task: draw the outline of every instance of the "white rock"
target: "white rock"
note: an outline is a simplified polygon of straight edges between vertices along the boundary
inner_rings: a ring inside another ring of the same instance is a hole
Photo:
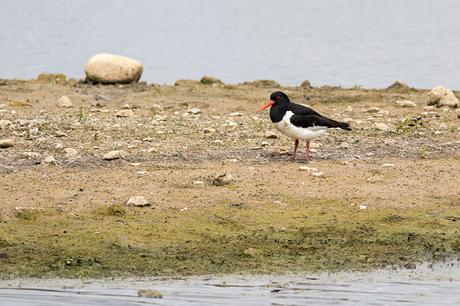
[[[229,184],[233,182],[234,182],[234,180],[233,176],[229,173],[224,173],[216,175],[211,179],[211,184],[217,186],[221,186]]]
[[[194,183],[192,184],[197,185],[204,185],[204,182],[199,180],[197,180],[192,182]]]
[[[442,130],[447,130],[448,128],[447,124],[446,123],[442,123],[439,125],[439,129]]]
[[[41,154],[37,152],[23,152],[22,151],[21,156],[28,159],[39,159],[41,158]]]
[[[103,159],[106,160],[111,160],[123,158],[126,156],[126,152],[125,152],[121,150],[113,150],[115,151],[111,151],[105,154],[104,153]]]
[[[229,114],[231,117],[238,117],[243,116],[243,114],[239,112],[233,112]]]
[[[389,131],[391,130],[389,126],[387,124],[383,123],[377,123],[376,122],[375,127],[378,130],[385,131]]]
[[[398,100],[394,103],[397,104],[398,106],[405,107],[415,107],[417,106],[415,102],[408,100]]]
[[[316,177],[320,177],[324,175],[323,174],[322,172],[312,172],[311,175]]]
[[[275,132],[271,131],[266,131],[265,134],[265,138],[270,139],[277,139],[278,137],[278,136]]]
[[[150,206],[150,202],[147,200],[142,196],[133,196],[128,199],[128,200],[125,204],[125,205],[132,206],[141,207],[146,206]]]
[[[381,167],[386,167],[387,168],[391,167],[395,167],[395,165],[391,163],[385,163],[381,165],[383,166]]]
[[[44,163],[55,164],[56,162],[56,158],[55,160],[54,156],[50,155],[48,157],[47,155],[43,161]]]
[[[73,106],[73,105],[69,97],[67,96],[63,96],[57,101],[57,105],[60,107],[69,108]]]
[[[70,148],[65,148],[64,150],[66,153],[66,157],[72,159],[74,159],[78,157],[78,151],[76,149]]]
[[[310,173],[317,172],[318,172],[318,169],[313,167],[304,166],[300,166],[299,169],[299,171],[306,171]]]
[[[0,120],[0,129],[4,129],[10,125],[12,124],[12,122],[8,120]]]
[[[351,106],[349,106],[344,110],[349,113],[353,112],[353,107]]]
[[[261,147],[266,147],[270,145],[270,143],[266,141],[264,141],[261,143]]]
[[[132,110],[128,109],[125,109],[118,111],[116,114],[117,117],[134,117],[134,112]]]
[[[459,107],[460,104],[459,101],[452,91],[452,90],[446,88],[442,86],[437,86],[432,89],[428,95],[429,97],[428,105],[444,106],[455,107]]]
[[[196,115],[201,113],[201,110],[198,108],[191,108],[186,111],[191,114]]]
[[[346,149],[350,148],[350,144],[346,142],[342,142],[340,146],[341,147],[339,148]]]
[[[5,139],[0,139],[0,148],[8,148],[14,146],[14,141],[12,139],[8,139],[9,138]]]
[[[85,66],[86,77],[90,80],[102,83],[127,83],[139,81],[143,71],[143,66],[141,62],[124,56],[103,53],[95,55],[89,59]]]
[[[359,209],[362,210],[366,210],[367,209],[367,205],[363,204],[365,205],[359,205]]]

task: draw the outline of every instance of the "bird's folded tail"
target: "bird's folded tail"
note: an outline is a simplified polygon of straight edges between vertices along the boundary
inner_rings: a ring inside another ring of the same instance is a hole
[[[328,118],[326,118],[327,126],[330,128],[339,128],[345,130],[351,131],[352,129],[349,123],[341,122]]]
[[[349,123],[342,122],[338,122],[339,126],[337,126],[341,129],[351,131],[352,129]]]

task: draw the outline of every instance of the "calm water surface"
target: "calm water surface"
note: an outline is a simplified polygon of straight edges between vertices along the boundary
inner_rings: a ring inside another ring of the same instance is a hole
[[[171,83],[180,78],[198,79],[205,74],[216,76],[231,83],[263,78],[274,79],[285,85],[298,85],[303,79],[309,79],[313,85],[331,85],[377,87],[385,87],[398,78],[414,86],[428,88],[439,84],[460,90],[460,1],[454,0],[435,1],[431,0],[291,0],[287,1],[277,0],[182,0],[128,1],[120,0],[100,1],[88,0],[70,1],[48,0],[33,1],[23,0],[3,0],[0,11],[0,78],[34,78],[41,72],[62,72],[72,77],[82,77],[85,60],[95,53],[108,52],[125,55],[141,60],[144,64],[143,80],[158,83]]]
[[[297,275],[271,276],[238,276],[189,278],[172,280],[150,279],[134,279],[118,281],[102,281],[42,280],[37,279],[5,281],[0,281],[0,304],[12,306],[93,305],[252,305],[397,305],[460,305],[460,263],[456,262],[432,267],[420,267],[415,270],[399,270],[395,271],[385,270],[368,273],[346,273],[305,276]],[[137,291],[145,288],[159,290],[163,295],[163,299],[138,298]]]

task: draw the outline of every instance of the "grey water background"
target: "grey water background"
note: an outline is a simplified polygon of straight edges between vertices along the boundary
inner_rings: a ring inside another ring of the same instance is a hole
[[[460,305],[460,262],[451,262],[446,264],[438,264],[433,266],[423,265],[414,270],[381,270],[373,272],[364,272],[311,275],[232,276],[195,277],[179,279],[136,279],[114,280],[94,280],[90,281],[50,279],[18,279],[10,281],[0,281],[0,305],[14,306],[92,305],[96,306],[107,305],[228,305],[348,305],[352,306],[369,305]],[[147,288],[160,291],[163,295],[162,299],[138,297],[138,290]]]
[[[96,53],[107,52],[124,55],[138,59],[144,64],[143,81],[171,84],[182,78],[199,79],[205,74],[215,76],[230,83],[259,79],[274,79],[284,85],[298,85],[303,79],[309,79],[313,85],[339,85],[349,87],[356,85],[379,88],[387,86],[395,80],[403,80],[415,87],[428,88],[438,85],[460,90],[460,1],[454,0],[307,0],[131,0],[86,0],[72,1],[50,0],[31,1],[27,0],[2,0],[0,10],[0,78],[35,78],[40,72],[61,72],[76,78],[83,76],[84,65],[88,58]]]

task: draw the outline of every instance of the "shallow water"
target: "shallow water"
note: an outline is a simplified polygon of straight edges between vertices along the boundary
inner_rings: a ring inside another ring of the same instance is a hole
[[[313,275],[251,276],[196,277],[181,279],[139,279],[94,281],[21,279],[0,282],[0,304],[13,306],[32,305],[185,305],[390,305],[460,305],[460,262],[432,266],[423,266],[413,270],[384,270],[366,273],[344,273]],[[162,299],[142,298],[137,296],[138,289],[150,289],[159,290],[163,295]]]
[[[456,43],[460,37],[460,1],[452,0],[435,1],[429,0],[310,0],[272,0],[230,1],[198,0],[182,1],[178,0],[134,1],[114,0],[96,1],[90,0],[70,1],[48,0],[32,1],[31,0],[2,1],[0,13],[0,78],[35,78],[40,72],[61,72],[73,77],[82,77],[85,60],[95,53],[108,52],[126,55],[141,60],[144,64],[144,81],[170,84],[181,78],[197,79],[206,74],[216,76],[227,82],[238,82],[257,79],[274,79],[285,85],[298,85],[303,79],[309,79],[313,85],[334,85],[351,86],[358,84],[367,87],[385,87],[397,79],[401,79],[413,86],[429,88],[440,84],[460,90],[460,44]]]

